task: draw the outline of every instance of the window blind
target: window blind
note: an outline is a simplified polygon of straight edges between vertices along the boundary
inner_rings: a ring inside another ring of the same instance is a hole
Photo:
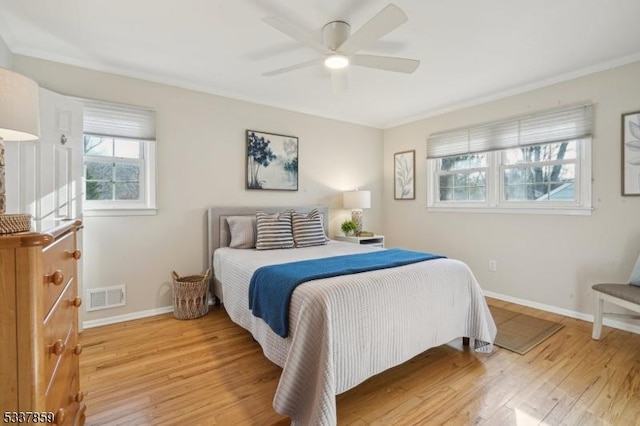
[[[155,111],[148,109],[119,104],[95,101],[83,100],[84,105],[83,114],[83,125],[85,134],[100,136],[111,136],[135,139],[150,140],[155,140]]]
[[[493,151],[509,148],[577,139],[592,135],[592,105],[588,104],[575,107],[560,109],[488,124],[432,134],[427,141],[427,158],[431,159],[463,154]]]

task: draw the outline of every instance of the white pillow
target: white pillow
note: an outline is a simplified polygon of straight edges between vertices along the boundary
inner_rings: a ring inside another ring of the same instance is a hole
[[[321,216],[317,209],[313,209],[310,213],[306,214],[300,213],[292,213],[292,227],[294,242],[296,247],[307,247],[327,244],[327,239],[325,235]]]
[[[227,221],[229,228],[231,237],[229,246],[230,248],[245,249],[256,248],[256,216],[228,216]]]
[[[638,286],[640,286],[640,254],[639,256],[632,271],[630,279],[630,284]]]
[[[291,215],[292,211],[288,211],[274,214],[268,214],[257,210],[256,214],[257,234],[256,249],[260,250],[293,248],[294,244],[291,221]]]

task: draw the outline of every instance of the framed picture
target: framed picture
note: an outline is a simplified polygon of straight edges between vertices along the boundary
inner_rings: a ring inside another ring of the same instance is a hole
[[[246,189],[259,190],[275,190],[298,191],[298,137],[274,134],[251,130],[246,130],[246,150],[247,154],[246,173]]]
[[[629,196],[631,195],[636,196],[640,195],[640,111],[628,113],[622,115],[622,129],[621,133],[622,145],[622,196]]]
[[[396,153],[394,155],[394,199],[399,200],[415,200],[415,150]]]

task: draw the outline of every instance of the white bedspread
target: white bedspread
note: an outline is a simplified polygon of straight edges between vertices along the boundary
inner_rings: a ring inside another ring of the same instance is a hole
[[[402,363],[428,349],[462,337],[475,339],[476,351],[488,352],[492,350],[496,328],[481,290],[469,268],[462,262],[449,259],[439,259],[388,269],[317,280],[298,286],[291,297],[289,338],[282,338],[274,333],[262,319],[254,317],[248,308],[248,287],[253,271],[263,265],[376,250],[376,248],[332,241],[325,246],[293,249],[264,251],[221,248],[214,252],[214,275],[222,284],[224,306],[232,320],[249,331],[262,347],[266,357],[284,369],[274,399],[274,410],[290,417],[294,425],[336,425],[335,396],[352,388],[375,374]]]

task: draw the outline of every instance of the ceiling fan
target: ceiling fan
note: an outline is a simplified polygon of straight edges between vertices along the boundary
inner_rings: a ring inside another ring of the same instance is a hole
[[[408,20],[407,15],[397,6],[389,4],[374,16],[352,35],[350,25],[343,21],[333,21],[326,24],[322,30],[322,44],[314,39],[312,35],[289,24],[276,17],[269,17],[262,20],[277,30],[323,54],[323,57],[273,70],[262,74],[266,76],[273,76],[300,69],[322,64],[330,70],[334,91],[340,92],[347,89],[346,67],[353,65],[409,74],[414,72],[420,64],[419,60],[356,53],[395,29]]]

